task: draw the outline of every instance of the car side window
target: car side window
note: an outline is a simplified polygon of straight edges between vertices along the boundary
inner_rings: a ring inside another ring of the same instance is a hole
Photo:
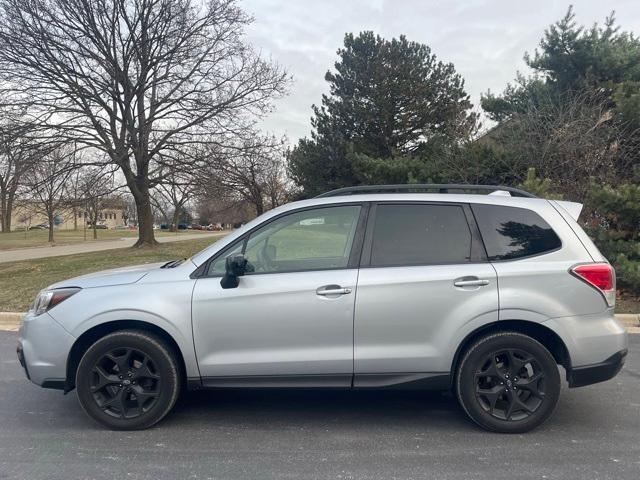
[[[408,204],[377,205],[373,233],[370,265],[376,267],[422,265],[450,263],[465,263],[471,261],[472,235],[463,208],[458,205]]]
[[[560,239],[548,223],[536,213],[528,209],[515,207],[490,205],[473,204],[472,208],[478,224],[485,246],[489,260],[507,260],[542,254],[560,248],[562,244]]]
[[[347,267],[361,210],[360,206],[346,205],[305,210],[282,216],[253,231],[246,240],[240,240],[212,263],[208,271],[208,275],[223,275],[225,270],[225,257],[242,252],[248,260],[249,274],[335,269]]]
[[[221,276],[225,274],[226,264],[226,257],[241,253],[244,245],[244,240],[240,240],[226,249],[221,255],[210,264],[207,271],[207,275],[212,276]]]

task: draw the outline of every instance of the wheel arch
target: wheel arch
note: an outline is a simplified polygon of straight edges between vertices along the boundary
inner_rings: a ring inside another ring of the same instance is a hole
[[[530,336],[547,348],[554,358],[557,364],[562,365],[568,373],[571,368],[571,361],[569,352],[564,342],[557,333],[540,323],[530,321],[515,319],[510,320],[501,320],[484,325],[474,330],[467,335],[458,346],[454,355],[451,367],[451,386],[452,386],[457,373],[458,366],[466,349],[474,342],[481,337],[499,331],[511,331]]]
[[[164,329],[154,324],[138,320],[114,320],[97,325],[90,328],[81,334],[76,340],[72,346],[67,357],[66,374],[64,392],[67,393],[75,388],[75,379],[77,368],[82,357],[89,347],[98,340],[106,335],[117,331],[133,329],[148,332],[154,334],[166,342],[175,355],[178,362],[179,371],[185,382],[189,381],[187,376],[185,360],[182,352],[178,344],[172,336]]]

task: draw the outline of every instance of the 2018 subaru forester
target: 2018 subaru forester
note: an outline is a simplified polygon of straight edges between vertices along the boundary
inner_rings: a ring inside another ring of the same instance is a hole
[[[431,389],[452,389],[469,417],[486,430],[524,433],[550,417],[560,394],[562,365],[570,388],[611,379],[622,367],[627,350],[626,330],[614,319],[615,272],[576,221],[582,206],[576,203],[541,199],[516,189],[457,185],[351,187],[273,209],[187,260],[106,271],[58,282],[39,293],[20,329],[18,356],[30,380],[44,387],[76,390],[81,405],[92,418],[113,429],[141,429],[155,424],[171,410],[182,386],[190,388],[233,387],[336,387],[351,388],[416,386]]]

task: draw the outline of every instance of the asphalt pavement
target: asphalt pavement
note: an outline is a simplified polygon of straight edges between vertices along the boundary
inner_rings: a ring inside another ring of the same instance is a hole
[[[96,425],[82,411],[73,392],[65,396],[61,392],[42,389],[28,382],[15,359],[16,333],[0,332],[0,479],[121,479],[420,479],[425,478],[448,479],[640,479],[640,335],[631,335],[630,355],[623,371],[611,381],[577,390],[564,388],[555,414],[546,424],[530,434],[506,435],[484,433],[468,421],[451,396],[411,391],[223,391],[193,392],[183,396],[172,413],[156,427],[142,432],[111,432]]]

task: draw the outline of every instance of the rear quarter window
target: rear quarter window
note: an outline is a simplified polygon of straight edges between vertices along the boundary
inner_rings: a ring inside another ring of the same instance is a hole
[[[543,254],[560,248],[562,244],[560,239],[548,223],[533,211],[523,208],[503,206],[474,204],[472,208],[478,224],[485,246],[489,260],[509,260]]]

